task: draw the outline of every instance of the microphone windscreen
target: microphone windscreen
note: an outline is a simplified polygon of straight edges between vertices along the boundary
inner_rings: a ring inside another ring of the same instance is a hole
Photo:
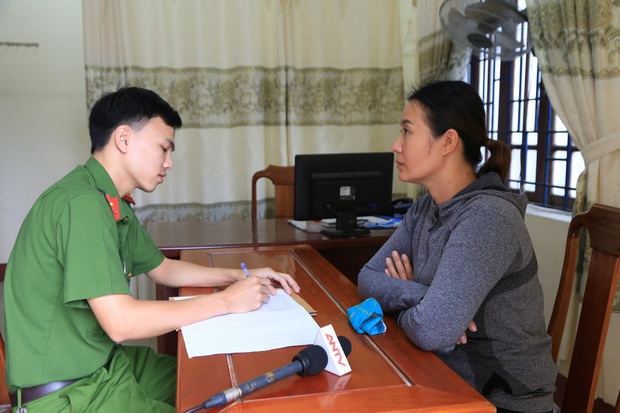
[[[328,362],[328,357],[326,351],[321,346],[315,345],[311,345],[301,350],[293,359],[294,361],[298,361],[303,365],[302,371],[298,373],[300,376],[314,375],[319,373],[324,370]]]
[[[338,339],[341,347],[346,356],[349,356],[351,352],[352,348],[351,342],[350,341],[347,337],[343,336],[338,336]]]

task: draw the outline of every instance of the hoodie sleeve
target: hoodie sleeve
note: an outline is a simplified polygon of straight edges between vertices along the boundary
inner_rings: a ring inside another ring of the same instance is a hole
[[[384,312],[389,313],[395,313],[416,306],[424,296],[429,286],[406,280],[395,279],[385,274],[386,264],[386,258],[391,257],[392,251],[408,254],[409,258],[413,262],[410,252],[412,251],[412,227],[416,219],[412,210],[405,217],[395,232],[366,265],[361,270],[358,276],[358,291],[362,301],[372,296],[379,302]]]

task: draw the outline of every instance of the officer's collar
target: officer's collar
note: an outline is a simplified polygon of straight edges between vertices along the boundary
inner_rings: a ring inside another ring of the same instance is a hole
[[[103,194],[107,202],[116,221],[117,221],[128,216],[127,208],[130,208],[129,203],[133,204],[134,200],[128,195],[122,198],[127,202],[119,202],[119,196],[117,188],[105,168],[93,157],[92,157],[87,160],[84,166],[91,174],[99,191]]]

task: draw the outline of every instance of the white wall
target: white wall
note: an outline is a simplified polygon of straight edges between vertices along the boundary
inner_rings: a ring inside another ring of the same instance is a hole
[[[527,211],[526,218],[526,222],[537,256],[539,268],[539,274],[545,297],[545,318],[548,324],[551,315],[560,278],[563,262],[565,243],[568,227],[571,217],[571,213],[552,211],[546,208],[529,205]]]
[[[40,43],[38,48],[26,47],[0,46],[0,263],[6,262],[22,221],[37,196],[51,184],[89,156],[89,144],[85,98],[85,81],[82,33],[82,0],[0,0],[0,42]],[[565,237],[570,215],[551,213],[544,209],[529,207],[526,219],[539,260],[540,276],[545,294],[545,315],[548,322],[554,301],[563,259]],[[620,381],[620,354],[614,351],[606,351],[604,360],[605,374],[602,384],[606,401],[614,403]],[[608,343],[620,343],[620,323],[616,314],[612,321]]]
[[[81,0],[0,0],[0,42],[15,42],[38,43],[39,47],[0,46],[0,262],[6,262],[22,221],[37,196],[51,184],[89,156],[85,98],[85,79],[83,50],[82,9]]]

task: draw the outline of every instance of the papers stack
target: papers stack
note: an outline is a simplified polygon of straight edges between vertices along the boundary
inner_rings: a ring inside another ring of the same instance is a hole
[[[284,291],[279,289],[277,295],[270,297],[270,301],[257,310],[251,312],[239,314],[229,314],[215,317],[186,326],[181,329],[189,358],[216,354],[224,354],[262,351],[291,346],[306,345],[313,344],[320,328],[306,309]]]

